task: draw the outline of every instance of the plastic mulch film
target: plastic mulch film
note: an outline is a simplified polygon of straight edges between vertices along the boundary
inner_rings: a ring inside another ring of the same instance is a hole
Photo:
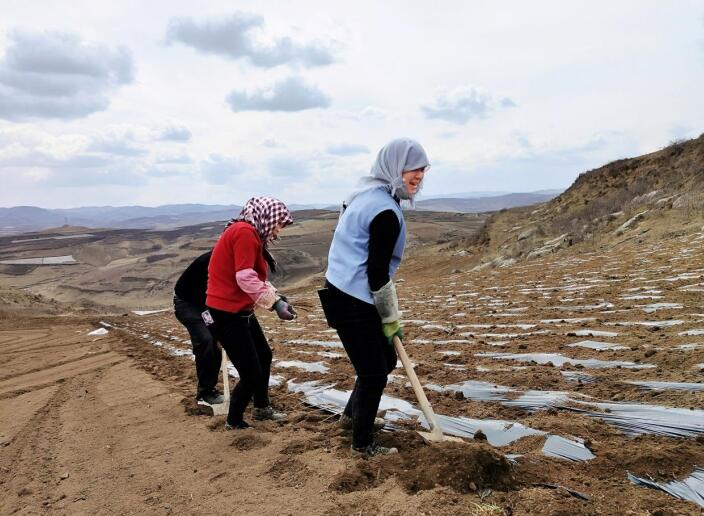
[[[489,444],[496,447],[504,446],[524,437],[536,435],[540,436],[553,437],[543,431],[534,429],[517,422],[502,420],[482,420],[463,417],[454,417],[437,414],[437,419],[445,434],[458,437],[471,438],[480,430],[486,437]],[[351,392],[335,389],[333,384],[323,385],[316,381],[311,381],[299,384],[288,380],[289,391],[304,393],[307,404],[338,415],[343,411]],[[386,429],[391,430],[398,428],[395,423],[399,421],[417,419],[424,428],[428,430],[429,426],[421,411],[407,401],[384,395],[381,400],[379,410],[385,411]],[[546,449],[550,456],[575,461],[589,460],[594,457],[581,443],[564,438],[551,440]]]
[[[572,461],[587,461],[595,458],[595,455],[586,447],[581,439],[570,439],[555,435],[549,435],[546,439],[542,452],[545,456],[564,459]]]
[[[690,392],[704,391],[704,383],[682,382],[651,381],[650,381],[626,381],[626,383],[636,385],[645,390],[664,391],[670,390],[679,391],[692,391]]]
[[[590,405],[602,410],[603,412],[573,407],[560,407],[592,417],[598,418],[618,428],[628,435],[650,434],[674,437],[694,437],[704,434],[704,411],[652,405],[619,403],[595,403],[581,402],[586,405]]]
[[[699,506],[704,507],[704,469],[697,467],[691,475],[683,480],[678,480],[662,483],[647,478],[639,477],[627,472],[628,479],[635,484],[663,491],[679,499],[691,501],[698,504]]]

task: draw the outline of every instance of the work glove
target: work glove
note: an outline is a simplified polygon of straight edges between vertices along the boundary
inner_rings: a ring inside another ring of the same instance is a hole
[[[292,305],[285,301],[280,297],[274,304],[272,308],[277,314],[280,319],[289,321],[295,319],[297,315]]]
[[[393,345],[393,337],[396,336],[401,340],[403,340],[403,333],[401,324],[399,320],[395,320],[397,321],[382,324],[382,330],[384,334],[388,341],[389,345]]]

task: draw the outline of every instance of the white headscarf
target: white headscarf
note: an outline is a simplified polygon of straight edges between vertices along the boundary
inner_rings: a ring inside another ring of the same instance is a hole
[[[409,201],[410,206],[414,206],[413,197],[406,190],[402,177],[402,172],[423,168],[427,170],[430,165],[424,149],[418,142],[409,138],[400,138],[390,142],[379,151],[375,162],[370,171],[370,175],[361,178],[357,188],[346,200],[343,206],[348,206],[359,194],[375,188],[384,187],[391,195],[400,199]]]

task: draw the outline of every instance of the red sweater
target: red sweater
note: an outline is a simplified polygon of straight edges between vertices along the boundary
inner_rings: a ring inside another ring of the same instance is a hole
[[[236,272],[246,269],[253,269],[261,281],[266,281],[268,273],[267,264],[263,256],[263,245],[261,239],[253,226],[246,222],[236,222],[224,231],[214,247],[208,269],[208,276],[206,305],[215,309],[233,313],[243,311],[253,310],[254,302],[251,297],[238,286],[236,279]]]

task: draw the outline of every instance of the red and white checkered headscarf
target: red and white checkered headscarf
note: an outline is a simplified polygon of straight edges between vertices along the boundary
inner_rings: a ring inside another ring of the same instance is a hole
[[[265,245],[268,241],[274,228],[279,224],[286,226],[293,223],[293,217],[285,204],[281,201],[275,198],[269,197],[253,197],[246,202],[239,215],[234,221],[246,221],[253,225],[262,239]]]

